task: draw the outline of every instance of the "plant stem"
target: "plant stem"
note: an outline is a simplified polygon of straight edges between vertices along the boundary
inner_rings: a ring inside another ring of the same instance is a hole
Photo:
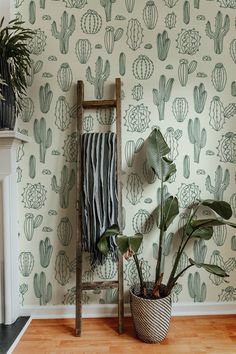
[[[194,265],[195,264],[191,264],[189,265],[182,270],[177,276],[173,278],[172,283],[170,285],[170,289],[174,288],[173,287],[176,283],[179,277],[188,269]]]
[[[161,192],[160,211],[160,217],[158,221],[160,230],[159,245],[158,252],[158,256],[156,268],[156,274],[155,283],[159,280],[161,271],[161,265],[163,240],[164,233],[163,226],[164,225],[163,218],[163,186],[163,180],[161,180]]]
[[[144,294],[144,283],[141,268],[140,270],[140,266],[138,258],[136,254],[133,255],[133,256],[136,266],[138,273],[140,284],[141,294]]]

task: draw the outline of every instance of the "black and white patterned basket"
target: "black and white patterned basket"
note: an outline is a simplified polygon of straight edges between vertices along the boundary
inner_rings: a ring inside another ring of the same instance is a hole
[[[166,338],[169,328],[171,316],[171,310],[172,306],[171,299],[171,294],[163,298],[151,300],[142,298],[136,295],[139,293],[139,286],[135,285],[130,291],[130,300],[131,312],[136,333],[137,337],[143,341],[149,343],[158,343],[162,341]],[[153,286],[153,283],[148,283],[147,286],[150,292]]]

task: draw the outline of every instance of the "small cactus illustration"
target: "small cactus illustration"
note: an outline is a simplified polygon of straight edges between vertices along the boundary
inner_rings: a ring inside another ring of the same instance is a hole
[[[230,28],[230,19],[228,15],[225,15],[224,22],[223,19],[223,15],[221,11],[218,11],[218,12],[215,18],[215,31],[213,32],[210,21],[207,22],[205,30],[206,34],[209,38],[214,40],[214,50],[216,54],[221,54],[223,50],[223,41]]]
[[[52,131],[49,127],[47,130],[46,126],[46,122],[45,118],[42,117],[39,122],[39,119],[35,119],[34,124],[34,134],[35,142],[40,145],[40,161],[41,163],[45,163],[46,152],[48,148],[52,145]]]
[[[184,29],[183,28],[179,34],[178,33],[177,43],[177,47],[179,51],[179,53],[183,54],[194,55],[199,49],[201,42],[200,44],[201,35],[200,37],[198,30],[197,32],[194,28],[192,29],[187,29],[189,30]]]
[[[134,173],[131,173],[128,177],[126,189],[127,191],[126,197],[132,205],[135,205],[139,203],[142,197],[143,190],[143,184],[138,174]]]
[[[189,140],[194,146],[194,162],[199,163],[200,153],[202,148],[205,147],[207,138],[207,134],[205,129],[204,127],[201,131],[200,126],[200,122],[199,118],[195,118],[194,121],[191,119],[189,120],[188,125],[188,132]]]
[[[62,251],[59,251],[56,257],[55,268],[55,278],[59,284],[63,286],[67,284],[69,281],[71,276],[71,272],[74,272],[75,270],[75,265],[73,261],[71,263],[69,260],[68,256],[67,256],[65,251],[61,250]]]
[[[234,63],[236,64],[236,39],[233,39],[230,43],[230,49],[229,47],[230,55]]]
[[[129,13],[132,13],[133,10],[135,5],[135,0],[125,0],[125,2],[126,8]]]
[[[80,39],[76,42],[75,51],[75,52],[80,63],[82,64],[86,64],[88,61],[91,55],[92,49],[91,42],[87,39]]]
[[[132,67],[134,77],[139,80],[145,80],[149,79],[152,75],[154,70],[154,65],[151,59],[145,55],[139,55],[134,61]]]
[[[212,71],[211,80],[215,88],[218,92],[222,92],[224,90],[227,80],[227,73],[225,68],[223,64],[221,63],[217,63]]]
[[[135,85],[132,90],[132,95],[134,100],[135,99],[137,101],[141,100],[143,97],[143,86],[140,84],[136,85]]]
[[[62,1],[66,3],[66,7],[71,8],[76,8],[81,9],[87,4],[87,0],[64,0]]]
[[[152,229],[154,225],[154,221],[153,217],[148,211],[144,209],[140,209],[134,216],[132,220],[132,225],[135,232],[136,233],[140,233],[145,234],[149,233]]]
[[[213,194],[215,200],[224,200],[223,195],[224,192],[227,188],[230,182],[230,174],[228,169],[226,169],[223,177],[223,171],[221,166],[219,164],[215,172],[215,186],[212,185],[210,176],[208,174],[206,181],[206,188],[209,192]]]
[[[40,8],[45,9],[45,6],[46,0],[40,0]]]
[[[185,0],[187,1],[184,1],[183,8],[183,21],[186,25],[189,24],[190,20],[190,5],[189,1]]]
[[[200,0],[194,0],[194,8],[199,9],[200,7]]]
[[[186,208],[193,203],[198,199],[200,199],[200,190],[198,186],[194,183],[189,184],[181,183],[181,185],[178,191],[179,206],[183,208]]]
[[[50,89],[50,87],[49,83],[46,83],[45,86],[42,86],[41,84],[39,91],[39,95],[40,109],[42,113],[46,113],[50,110],[51,100],[52,102],[53,93]]]
[[[100,279],[112,279],[116,276],[117,272],[117,268],[116,263],[115,264],[111,257],[112,256],[108,256],[105,261],[103,265],[99,265],[96,267],[96,271],[97,275]]]
[[[69,205],[69,194],[75,183],[75,172],[72,168],[71,172],[69,177],[68,169],[66,165],[64,165],[61,172],[61,183],[60,187],[57,183],[57,180],[55,174],[52,178],[52,183],[51,181],[52,189],[53,191],[59,194],[60,198],[60,204],[61,208],[66,209]]]
[[[33,179],[35,178],[36,174],[36,159],[34,155],[31,155],[29,159],[29,177]]]
[[[128,167],[132,167],[133,165],[134,160],[135,156],[135,142],[132,140],[128,140],[125,145],[125,156],[126,162]]]
[[[29,122],[31,119],[33,115],[34,111],[34,104],[31,98],[29,97],[24,97],[22,100],[22,111],[20,113],[20,118],[21,118],[23,122]]]
[[[140,22],[136,19],[131,19],[128,21],[127,32],[126,30],[127,40],[126,42],[130,48],[131,49],[134,51],[138,49],[142,43],[143,35],[143,29]]]
[[[220,7],[225,8],[229,8],[236,9],[236,4],[235,0],[218,0],[216,1],[220,3]]]
[[[184,178],[188,179],[190,175],[190,159],[189,155],[185,155],[183,161],[183,174]]]
[[[222,103],[219,97],[218,96],[214,96],[210,104],[209,114],[210,120],[210,124],[214,130],[219,131],[223,126],[225,122],[225,111]]]
[[[225,162],[236,163],[236,134],[233,133],[233,132],[229,132],[222,136],[222,137],[217,148],[218,150],[218,156],[220,157],[220,161]]]
[[[94,85],[94,96],[98,99],[99,99],[103,98],[104,82],[106,81],[110,74],[110,64],[108,60],[106,60],[105,64],[103,69],[103,59],[99,56],[95,64],[95,74],[96,75],[92,76],[90,65],[87,69],[86,72],[86,76],[87,80],[90,84]]]
[[[34,258],[31,252],[21,252],[19,256],[19,269],[22,275],[22,276],[27,277],[30,275],[33,269],[34,265]]]
[[[119,56],[119,72],[121,76],[124,76],[126,71],[126,57],[124,52],[121,52]]]
[[[166,6],[170,8],[174,7],[178,1],[179,0],[163,0]]]
[[[72,225],[68,217],[63,217],[60,222],[57,229],[57,235],[60,241],[63,246],[68,246],[70,243],[72,238],[73,232]]]
[[[49,266],[53,250],[53,246],[51,245],[50,240],[47,236],[44,241],[42,239],[40,242],[39,247],[40,263],[43,268],[47,268]]]
[[[197,62],[194,60],[189,63],[188,64],[188,60],[184,59],[181,59],[179,62],[178,75],[179,81],[181,85],[181,86],[185,87],[188,81],[188,76],[194,72],[196,70],[197,66]]]
[[[68,136],[64,143],[63,149],[64,151],[63,156],[65,156],[67,162],[76,162],[77,160],[77,135],[76,133],[72,133],[72,134]]]
[[[188,102],[185,97],[178,97],[174,99],[172,106],[172,111],[177,122],[183,122],[185,119],[188,113],[188,106],[189,108]]]
[[[164,30],[163,33],[158,33],[157,36],[157,51],[159,60],[163,61],[166,60],[169,50],[171,41],[170,40],[168,37],[168,35],[167,31]]]
[[[81,18],[81,27],[82,31],[86,34],[95,34],[99,32],[102,26],[102,19],[100,15],[94,10],[89,9],[86,12]]]
[[[19,301],[21,306],[25,305],[24,304],[24,296],[28,290],[28,285],[26,283],[22,283],[21,285],[20,283],[19,290],[20,297]]]
[[[87,132],[88,132],[92,131],[94,123],[94,120],[92,116],[90,115],[86,116],[85,116],[83,120],[83,129]]]
[[[161,75],[159,81],[159,90],[157,89],[153,89],[153,101],[154,103],[157,107],[159,115],[159,120],[164,120],[165,107],[165,103],[169,101],[173,84],[174,82],[174,78],[170,78],[167,82],[166,79],[165,75]]]
[[[35,184],[27,183],[27,184],[22,195],[23,199],[24,207],[27,208],[32,209],[38,209],[42,208],[46,199],[46,194],[47,192],[44,186],[40,183]]]
[[[130,105],[128,106],[130,107],[126,110],[124,120],[125,118],[125,127],[126,125],[128,131],[131,132],[144,132],[149,127],[150,119],[150,111],[148,111],[148,107],[143,104],[141,104],[136,106]]]
[[[29,22],[32,24],[34,24],[36,20],[36,8],[35,1],[31,0],[33,1],[30,1],[29,6]]]
[[[100,3],[102,7],[104,7],[106,18],[106,22],[111,21],[112,5],[112,4],[116,2],[116,0],[100,0]]]
[[[62,63],[57,73],[57,81],[59,85],[59,86],[63,92],[66,92],[70,90],[72,84],[73,78],[72,70],[69,64],[67,63]]]
[[[112,125],[115,121],[115,117],[114,110],[111,108],[105,108],[103,109],[97,109],[96,112],[96,116],[99,123],[103,125]]]
[[[60,27],[61,31],[58,30],[57,25],[55,21],[53,21],[51,28],[52,36],[59,40],[59,46],[61,54],[67,54],[69,49],[69,41],[70,37],[73,33],[75,30],[75,18],[72,14],[69,21],[68,14],[65,10],[61,17],[61,22]]]
[[[26,77],[26,83],[28,87],[33,85],[34,75],[38,73],[42,68],[43,66],[43,62],[42,60],[38,60],[35,62],[31,58],[30,63],[30,65],[28,69],[28,73]]]
[[[57,101],[56,103],[55,110],[55,116],[56,118],[55,123],[58,128],[62,131],[66,130],[69,126],[71,124],[72,116],[70,107],[64,96],[60,96]]]
[[[40,29],[36,29],[38,30],[35,30],[33,36],[28,40],[27,47],[31,54],[38,55],[42,54],[46,45],[46,38],[45,32]]]
[[[176,24],[176,15],[173,11],[172,13],[167,14],[165,18],[165,25],[168,29],[172,29],[175,28]]]
[[[143,10],[143,20],[147,28],[147,29],[152,30],[154,29],[157,23],[158,17],[158,12],[157,7],[154,2],[155,1],[150,0],[148,1],[147,1],[145,6]]]
[[[233,81],[231,84],[231,95],[234,97],[236,97],[236,81]]]
[[[39,227],[42,223],[43,219],[43,216],[41,215],[37,215],[35,218],[34,215],[31,213],[27,213],[26,215],[25,213],[24,228],[24,233],[27,240],[30,241],[32,240],[34,234],[34,230]]]
[[[223,302],[232,302],[236,301],[236,288],[235,288],[232,286],[227,286],[226,288],[221,290],[221,294],[218,295],[218,301]]]
[[[226,239],[227,231],[226,225],[219,225],[215,227],[214,228],[213,239],[217,246],[221,246],[224,245]]]
[[[194,302],[204,302],[206,298],[207,289],[204,281],[201,285],[200,275],[197,271],[196,273],[195,271],[194,276],[191,272],[188,276],[188,288],[190,297],[194,299]]]
[[[202,239],[198,239],[200,240],[195,240],[193,246],[193,251],[194,259],[196,263],[204,263],[205,261],[206,256],[207,252],[207,247],[204,240]]]
[[[236,251],[236,236],[235,235],[231,237],[231,250]]]
[[[112,54],[112,53],[114,49],[114,43],[119,40],[120,40],[123,34],[123,30],[122,28],[118,28],[116,31],[113,26],[107,26],[105,29],[104,38],[104,42],[105,48],[108,54]]]
[[[164,135],[165,140],[170,149],[170,153],[167,156],[168,159],[173,161],[173,159],[174,161],[179,154],[178,149],[178,141],[181,137],[182,135],[182,131],[178,129],[176,130],[175,131],[173,127],[169,127]]]
[[[50,302],[52,298],[52,286],[50,282],[46,285],[46,276],[44,272],[41,272],[40,275],[37,273],[35,273],[33,282],[34,284],[34,290],[35,296],[39,299],[40,305],[41,306],[43,306]]]
[[[194,86],[193,99],[194,97],[194,108],[197,113],[202,113],[204,109],[207,97],[207,92],[205,91],[205,87],[203,83],[199,83],[201,84],[198,86]]]

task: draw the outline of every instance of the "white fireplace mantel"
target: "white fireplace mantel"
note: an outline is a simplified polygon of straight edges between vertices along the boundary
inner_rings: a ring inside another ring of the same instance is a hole
[[[19,314],[19,294],[18,267],[18,241],[17,218],[17,189],[16,166],[16,150],[21,143],[31,142],[30,138],[18,132],[4,130],[6,131],[0,131],[0,179],[1,189],[0,212],[2,208],[0,227],[0,265],[3,265],[3,280],[0,275],[0,323],[11,324],[16,320]]]

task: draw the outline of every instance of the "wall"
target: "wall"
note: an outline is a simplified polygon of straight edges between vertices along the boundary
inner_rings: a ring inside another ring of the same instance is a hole
[[[203,0],[197,1],[164,0],[143,2],[134,0],[104,1],[104,9],[100,1],[84,0],[55,0],[37,1],[15,0],[15,12],[26,21],[26,26],[35,30],[35,37],[29,44],[33,62],[28,94],[24,101],[25,109],[18,121],[18,128],[34,138],[34,144],[22,147],[18,152],[18,175],[21,219],[19,220],[20,240],[19,269],[21,273],[20,298],[22,304],[30,305],[61,304],[72,304],[75,299],[75,184],[69,185],[69,203],[60,202],[60,186],[66,169],[69,177],[75,168],[75,129],[76,81],[81,78],[85,83],[85,98],[90,99],[113,96],[113,84],[116,77],[122,77],[123,153],[123,195],[126,218],[125,233],[141,231],[145,234],[142,256],[145,276],[153,278],[155,246],[157,230],[151,214],[157,205],[159,184],[146,165],[142,143],[154,127],[160,127],[171,148],[170,158],[175,160],[178,172],[167,186],[169,193],[177,194],[180,202],[181,214],[180,224],[184,220],[186,208],[195,198],[222,198],[232,204],[235,214],[235,117],[235,86],[232,82],[236,65],[235,6],[233,1],[222,0],[216,1]],[[233,228],[217,227],[212,241],[191,243],[187,251],[189,256],[222,266],[229,272],[228,283],[197,268],[181,277],[173,295],[174,302],[234,301],[236,297],[235,278],[235,240]],[[110,278],[116,276],[116,267],[109,259],[104,267],[99,267],[92,272],[89,265],[89,255],[84,256],[84,280]],[[108,113],[90,112],[84,118],[85,131],[104,129],[114,119]],[[116,295],[113,290],[99,293],[84,292],[83,303],[112,303]],[[165,249],[166,257],[165,274],[170,269],[178,236],[173,234],[177,227],[176,223],[170,230]],[[129,260],[124,266],[126,289],[137,277],[133,262]],[[186,253],[182,260],[181,267],[188,262]],[[41,296],[42,288],[46,283],[45,296]],[[99,60],[102,67],[100,73],[98,66]],[[104,84],[104,95],[100,94]],[[220,35],[215,37],[219,29]]]

